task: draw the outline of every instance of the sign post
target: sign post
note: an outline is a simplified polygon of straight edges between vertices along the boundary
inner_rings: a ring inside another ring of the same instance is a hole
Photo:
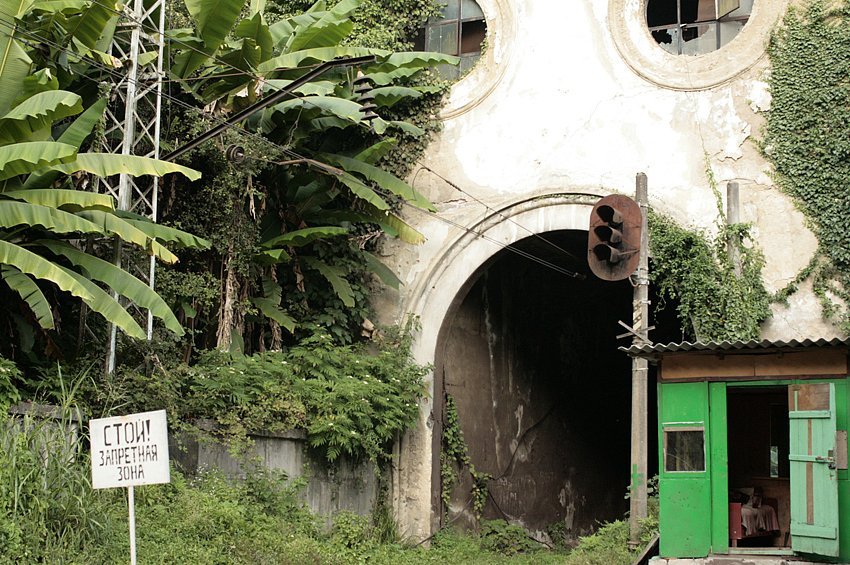
[[[129,526],[131,565],[136,565],[134,486],[170,482],[167,422],[165,410],[90,420],[92,483],[94,489],[121,487],[128,487]]]

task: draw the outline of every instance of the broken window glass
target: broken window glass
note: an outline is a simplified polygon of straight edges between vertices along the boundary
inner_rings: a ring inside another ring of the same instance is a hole
[[[674,472],[705,471],[705,463],[704,428],[675,428],[664,430],[664,459],[666,472]]]
[[[646,6],[647,25],[652,36],[659,45],[668,52],[679,55],[701,55],[719,49],[733,39],[741,30],[749,19],[754,0],[648,0]]]
[[[414,43],[416,49],[432,51],[459,56],[461,60],[459,65],[441,65],[436,68],[444,78],[456,79],[472,68],[481,55],[482,44],[486,37],[486,24],[483,12],[475,0],[448,0],[442,11],[442,16],[429,21]]]

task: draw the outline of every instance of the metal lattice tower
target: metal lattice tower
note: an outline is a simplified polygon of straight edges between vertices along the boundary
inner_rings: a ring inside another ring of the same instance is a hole
[[[110,102],[106,108],[105,150],[113,153],[160,158],[160,124],[163,78],[164,40],[166,0],[133,0],[126,4],[120,17],[111,48],[113,56],[124,63],[125,72],[113,86]],[[114,179],[101,179],[99,191],[113,195],[117,202],[119,210],[128,211],[157,220],[158,177],[134,177],[121,173],[116,187]],[[126,265],[136,274],[154,288],[155,259],[151,256],[148,264]],[[114,371],[117,330],[114,325],[111,330],[106,371]],[[152,314],[147,313],[147,337],[151,340],[153,324]],[[116,253],[116,263],[120,263],[122,259],[119,246]]]

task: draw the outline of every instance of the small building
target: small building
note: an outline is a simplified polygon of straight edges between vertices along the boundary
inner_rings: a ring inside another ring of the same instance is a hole
[[[798,556],[812,562],[850,562],[850,478],[848,474],[848,356],[850,341],[835,339],[817,341],[692,343],[633,346],[627,352],[657,362],[660,520],[660,559],[736,555]]]

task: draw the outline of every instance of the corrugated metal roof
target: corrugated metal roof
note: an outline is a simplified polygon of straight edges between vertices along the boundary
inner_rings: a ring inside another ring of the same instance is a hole
[[[634,345],[627,347],[618,348],[631,356],[646,357],[657,357],[664,353],[696,351],[710,351],[761,350],[786,350],[805,349],[813,347],[827,347],[850,346],[850,338],[833,338],[828,340],[823,338],[815,340],[809,339],[800,340],[778,341],[765,340],[759,341],[739,341],[731,342],[727,341],[717,342],[688,342],[661,344],[654,344]]]

